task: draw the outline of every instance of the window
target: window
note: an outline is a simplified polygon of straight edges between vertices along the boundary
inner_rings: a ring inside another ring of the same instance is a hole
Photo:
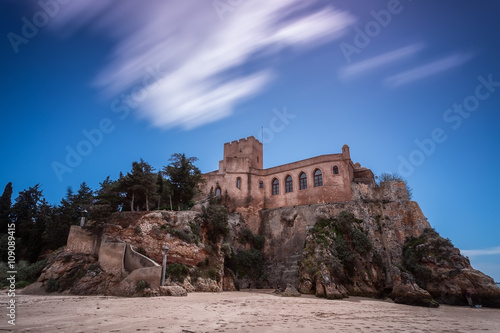
[[[264,183],[261,179],[259,182],[259,188],[264,188]]]
[[[339,174],[339,171],[338,166],[334,166],[333,169],[333,174]]]
[[[285,180],[285,191],[286,193],[291,192],[293,192],[293,185],[292,178],[291,176],[287,176]]]
[[[314,173],[314,186],[317,187],[319,186],[323,186],[322,174],[320,170],[318,168]]]
[[[215,196],[220,196],[221,194],[221,188],[219,187],[217,187],[215,191]]]
[[[307,189],[307,177],[305,173],[303,172],[302,172],[299,177],[299,188],[300,190]]]
[[[279,193],[279,183],[278,179],[275,178],[272,182],[272,195],[278,195]]]
[[[241,179],[239,176],[236,181],[236,187],[239,189],[241,189]]]

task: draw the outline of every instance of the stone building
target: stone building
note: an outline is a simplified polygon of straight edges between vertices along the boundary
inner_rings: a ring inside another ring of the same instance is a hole
[[[374,176],[371,170],[363,167],[358,163],[353,163],[350,157],[349,146],[343,145],[341,153],[322,155],[266,169],[263,168],[263,145],[252,136],[245,139],[224,144],[223,159],[219,163],[219,169],[203,175],[205,182],[202,187],[202,193],[207,195],[212,189],[216,195],[224,195],[230,208],[234,210],[252,208],[256,210],[314,204],[352,201],[351,183],[357,183],[374,184]]]

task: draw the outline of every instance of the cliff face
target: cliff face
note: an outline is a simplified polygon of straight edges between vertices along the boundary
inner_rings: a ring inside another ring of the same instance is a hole
[[[462,305],[466,303],[465,293],[468,288],[476,300],[486,306],[499,306],[500,290],[489,277],[472,268],[470,264],[450,242],[441,238],[431,227],[417,203],[409,200],[403,183],[385,183],[375,188],[361,184],[353,184],[354,200],[350,202],[314,205],[268,210],[261,213],[262,222],[259,233],[266,238],[264,253],[266,260],[264,286],[279,287],[287,283],[298,286],[301,292],[329,298],[342,298],[350,295],[371,296],[389,295],[397,302],[416,305],[435,306],[439,303]]]
[[[206,238],[206,231],[202,229],[202,222],[198,213],[194,212],[160,212],[138,212],[116,213],[103,227],[102,236],[93,235],[77,226],[73,226],[65,250],[52,256],[38,280],[47,291],[67,291],[71,293],[84,295],[97,294],[128,296],[149,294],[153,295],[159,292],[161,274],[162,250],[165,246],[169,247],[167,266],[166,285],[179,285],[189,291],[221,291],[225,282],[231,288],[233,279],[224,279],[224,255],[219,248],[208,244]]]
[[[430,225],[416,202],[409,201],[405,190],[398,184],[388,184],[380,188],[371,188],[365,184],[353,185],[355,201],[339,203],[313,205],[267,210],[261,213],[262,223],[259,231],[266,239],[264,254],[267,260],[267,279],[269,286],[273,287],[280,282],[298,285],[299,279],[297,262],[302,258],[308,232],[319,219],[327,219],[338,216],[343,211],[349,212],[357,219],[362,221],[362,230],[366,233],[372,244],[374,253],[378,253],[388,265],[400,262],[402,245],[407,237],[420,235]]]
[[[353,201],[311,205],[264,210],[242,209],[227,216],[227,227],[221,225],[221,214],[208,217],[202,212],[168,212],[164,211],[116,213],[104,227],[102,237],[90,235],[78,227],[73,228],[65,251],[56,255],[50,260],[39,281],[55,290],[66,290],[78,294],[144,295],[144,291],[136,291],[145,280],[152,290],[159,290],[163,246],[168,245],[167,285],[178,285],[189,291],[210,291],[235,290],[238,286],[254,288],[284,288],[288,283],[302,292],[328,298],[341,298],[353,295],[375,297],[389,296],[398,303],[437,307],[438,303],[461,305],[466,304],[465,291],[470,291],[474,303],[500,308],[500,290],[491,278],[472,268],[468,260],[447,240],[440,237],[431,227],[417,203],[409,200],[404,184],[392,182],[377,187],[361,184],[352,184]],[[222,227],[218,242],[208,241],[213,236],[215,226]]]

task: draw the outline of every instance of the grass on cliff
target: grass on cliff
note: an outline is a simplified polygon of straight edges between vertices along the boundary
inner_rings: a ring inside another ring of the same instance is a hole
[[[372,243],[366,234],[362,229],[362,220],[356,219],[353,214],[344,211],[334,218],[327,218],[319,219],[313,227],[309,230],[309,234],[306,241],[306,246],[303,258],[299,263],[300,269],[304,269],[314,282],[320,271],[321,264],[325,264],[332,274],[342,282],[348,283],[352,283],[351,277],[355,274],[358,265],[356,257],[356,254],[363,257],[368,255],[372,249]],[[375,258],[374,262],[380,261],[379,258]]]
[[[422,264],[423,259],[431,260],[437,263],[442,262],[449,263],[452,248],[454,247],[450,240],[442,237],[432,228],[426,228],[420,237],[410,237],[406,239],[403,249],[403,264],[402,269],[410,273],[414,276],[415,280],[420,287],[425,289],[427,283],[431,280],[432,276],[431,270],[423,265]]]

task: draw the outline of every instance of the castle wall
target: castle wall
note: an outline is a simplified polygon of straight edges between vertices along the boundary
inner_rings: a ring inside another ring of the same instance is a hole
[[[212,187],[215,193],[220,188],[220,194],[228,196],[227,202],[232,210],[236,211],[252,207],[258,209],[266,209],[323,203],[350,201],[352,197],[351,192],[351,182],[356,181],[368,183],[373,183],[373,174],[370,169],[363,168],[358,164],[354,165],[350,158],[349,147],[345,144],[342,148],[342,153],[325,155],[315,157],[267,169],[262,168],[263,155],[262,144],[252,137],[224,144],[224,160],[219,163],[219,170],[203,175],[205,180],[202,191],[206,196]],[[322,186],[315,186],[314,175],[316,170],[320,170],[322,174]],[[300,189],[300,173],[305,173],[307,177],[307,188]],[[279,180],[279,194],[273,194],[273,188],[272,184],[274,179]],[[293,190],[287,192],[286,181],[287,176],[292,176],[292,184]],[[338,173],[334,172],[334,165],[337,169]]]

